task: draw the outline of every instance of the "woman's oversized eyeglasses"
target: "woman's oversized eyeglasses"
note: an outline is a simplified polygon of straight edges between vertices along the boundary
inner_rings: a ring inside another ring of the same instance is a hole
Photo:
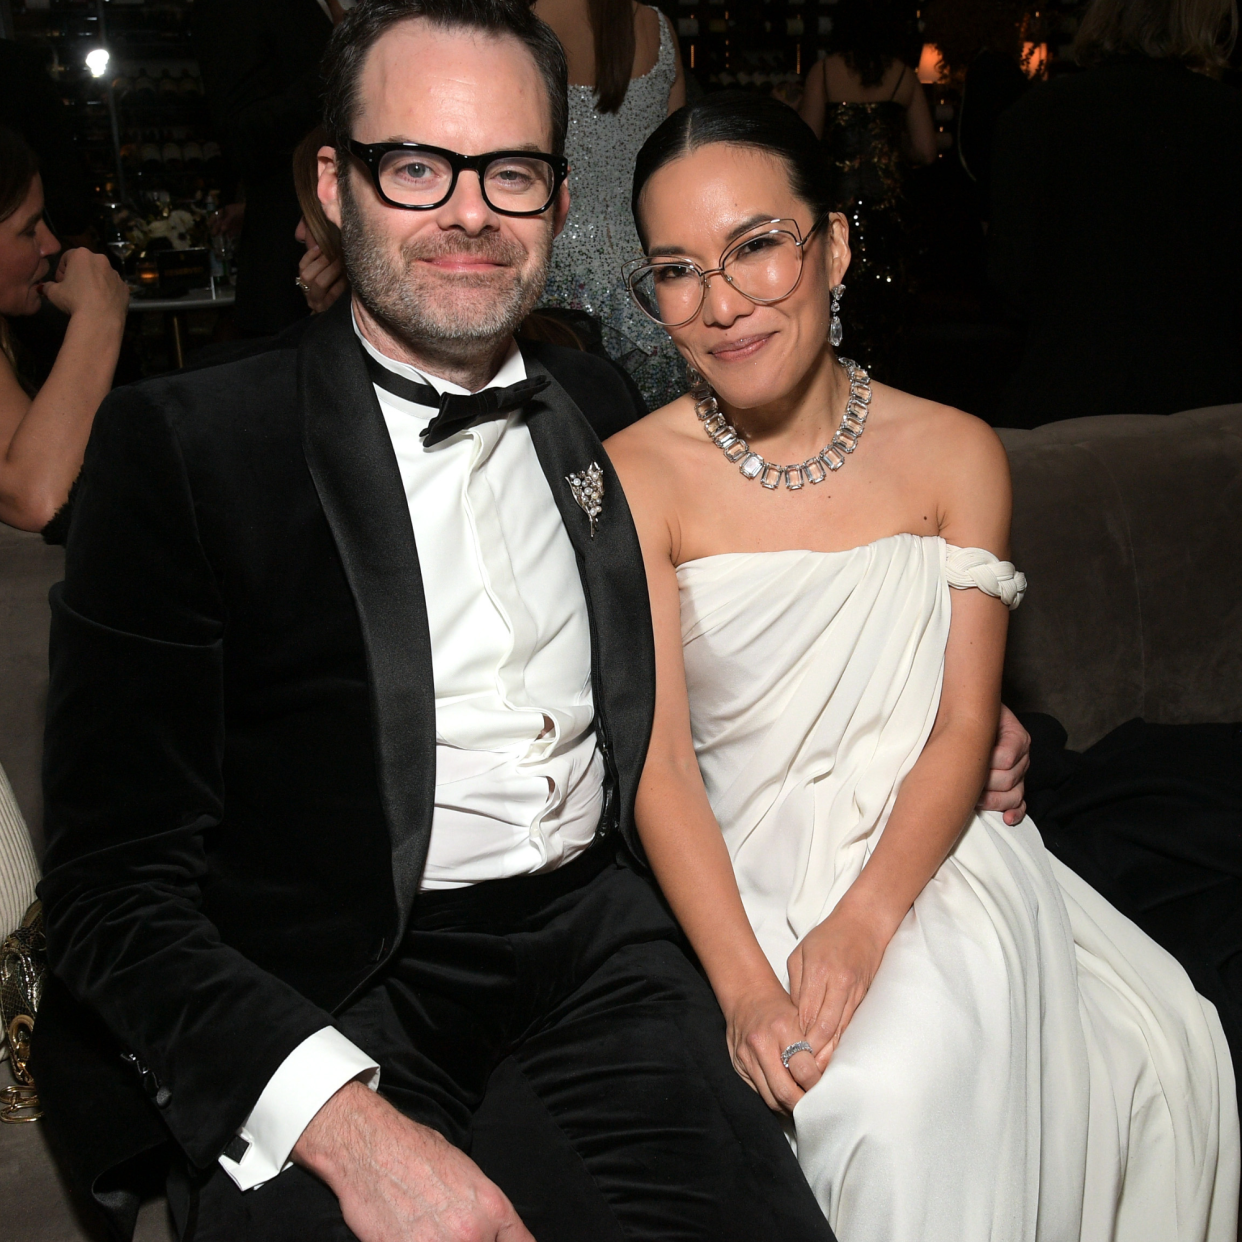
[[[791,219],[775,219],[763,223],[724,250],[718,267],[706,271],[685,258],[636,259],[626,266],[624,278],[635,303],[648,317],[668,329],[683,326],[695,318],[703,305],[710,278],[721,274],[734,290],[760,306],[777,302],[790,295],[800,283],[806,246],[828,216],[823,216],[803,239],[797,222]]]
[[[462,170],[471,170],[479,177],[482,196],[489,207],[500,214],[519,217],[539,215],[548,209],[568,174],[568,160],[563,156],[511,149],[467,157],[446,149],[410,142],[393,142],[365,144],[350,139],[347,149],[367,167],[380,198],[390,206],[407,210],[430,210],[441,206],[451,198]]]

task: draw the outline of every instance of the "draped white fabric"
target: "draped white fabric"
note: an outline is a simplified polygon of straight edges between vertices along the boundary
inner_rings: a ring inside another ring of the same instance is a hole
[[[1030,819],[1010,829],[997,814],[976,815],[891,942],[879,972],[820,1082],[799,1104],[794,1117],[800,1163],[842,1242],[1038,1242],[1234,1239],[1237,1227],[1239,1143],[1233,1072],[1219,1019],[1173,958],[1046,852]],[[936,717],[951,609],[950,586],[979,587],[1015,606],[1026,584],[1013,567],[978,549],[952,549],[940,539],[900,535],[841,553],[787,552],[712,556],[679,566],[683,635],[694,739],[707,790],[732,856],[745,906],[767,956],[783,980],[789,952],[835,905],[866,862]]]

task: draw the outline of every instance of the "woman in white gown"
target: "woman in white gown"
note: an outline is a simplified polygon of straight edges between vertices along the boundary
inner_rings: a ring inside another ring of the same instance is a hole
[[[635,213],[649,260],[630,274],[635,299],[664,325],[705,384],[608,441],[644,546],[657,636],[657,713],[638,803],[638,825],[652,865],[723,1006],[735,1066],[772,1107],[788,1113],[802,1167],[841,1242],[1222,1241],[1237,1236],[1239,1144],[1233,1071],[1219,1019],[1173,958],[1046,852],[1034,824],[975,810],[996,722],[1007,619],[1026,583],[1006,558],[1011,499],[1005,454],[993,432],[974,418],[877,384],[833,352],[832,301],[850,260],[845,220],[831,212],[813,136],[792,111],[769,101],[714,95],[668,119],[642,150],[635,178]]]

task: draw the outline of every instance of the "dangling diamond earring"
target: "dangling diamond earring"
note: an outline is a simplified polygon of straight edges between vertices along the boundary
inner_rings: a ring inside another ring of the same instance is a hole
[[[843,340],[843,326],[839,316],[840,306],[840,300],[845,290],[844,284],[838,284],[830,290],[832,300],[831,305],[831,316],[829,332],[830,345],[835,349],[839,347]]]

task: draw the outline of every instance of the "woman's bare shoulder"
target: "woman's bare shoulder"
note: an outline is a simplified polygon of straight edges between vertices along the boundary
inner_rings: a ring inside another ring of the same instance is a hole
[[[893,437],[924,453],[934,461],[963,454],[1004,457],[1004,449],[994,430],[983,420],[958,408],[917,396],[873,381],[873,408],[879,410]]]
[[[687,413],[690,426],[698,424],[693,415],[692,398],[687,394],[652,412],[607,439],[603,444],[614,461],[645,462],[652,457],[665,458],[670,450],[680,445],[686,439]]]

